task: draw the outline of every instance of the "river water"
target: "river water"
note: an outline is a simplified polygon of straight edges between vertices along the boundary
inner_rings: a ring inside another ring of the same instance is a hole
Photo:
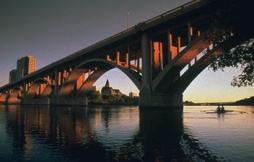
[[[111,162],[123,162],[127,161],[140,162],[185,161],[225,161],[240,162],[238,161],[250,162],[254,161],[254,106],[225,106],[226,110],[234,111],[223,114],[209,113],[217,108],[214,106],[184,106],[183,111],[174,109],[140,109],[136,106],[99,106],[77,107],[22,106],[12,105],[6,106],[0,104],[0,161],[60,161]]]

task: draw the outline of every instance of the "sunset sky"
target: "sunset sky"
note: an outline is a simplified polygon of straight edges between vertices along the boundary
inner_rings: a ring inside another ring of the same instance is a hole
[[[0,86],[7,84],[9,77],[9,72],[16,67],[16,61],[20,58],[29,55],[34,56],[37,62],[36,68],[39,69],[70,54],[80,50],[126,29],[127,27],[127,14],[129,11],[128,22],[128,26],[130,27],[177,7],[189,1],[190,0],[148,0],[139,0],[135,1],[123,0],[94,0],[90,1],[86,0],[22,0],[16,1],[0,0],[0,64]],[[239,70],[229,68],[224,71],[215,72],[206,69],[194,80],[184,93],[183,99],[196,102],[212,102],[217,101],[222,102],[233,101],[253,96],[254,87],[232,87],[230,83],[234,76],[239,75]],[[139,92],[133,83],[122,73],[118,70],[114,69],[102,76],[95,84],[101,88],[105,85],[107,79],[109,79],[110,83],[113,88],[119,89],[127,95],[130,91]]]

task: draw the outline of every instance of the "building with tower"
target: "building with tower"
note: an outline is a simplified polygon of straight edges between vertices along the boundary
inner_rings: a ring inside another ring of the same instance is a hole
[[[121,96],[119,95],[123,95],[122,94],[119,89],[113,89],[110,85],[109,81],[107,79],[105,86],[101,89],[101,94],[104,96],[117,95]]]

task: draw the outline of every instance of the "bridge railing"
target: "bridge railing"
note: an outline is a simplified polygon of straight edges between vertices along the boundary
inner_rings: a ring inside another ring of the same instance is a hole
[[[178,16],[178,14],[182,14],[184,10],[191,9],[193,9],[199,7],[215,0],[194,0],[190,2],[173,9],[160,15],[159,15],[144,22],[147,28],[148,27],[155,25],[158,22],[162,22],[160,21],[164,19],[166,20],[170,19],[176,16]]]
[[[121,32],[111,36],[90,46],[89,46],[83,50],[90,51],[94,49],[108,44],[112,42],[128,36],[132,34],[134,34],[140,30],[143,30],[151,26],[156,24],[156,22],[161,22],[162,18],[166,20],[178,15],[175,13],[181,13],[183,9],[190,8],[195,8],[203,5],[207,3],[204,2],[208,2],[213,1],[215,0],[194,0],[190,2],[180,6],[167,12],[155,17],[143,22],[141,22],[136,25],[125,30]]]

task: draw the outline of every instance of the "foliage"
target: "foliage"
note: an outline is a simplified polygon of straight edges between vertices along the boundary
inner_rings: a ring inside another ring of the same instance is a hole
[[[253,107],[254,103],[254,96],[252,96],[252,97],[240,100],[233,103],[231,104],[234,105],[252,105]]]
[[[89,93],[87,95],[88,101],[91,103],[100,103],[102,100],[102,96],[100,92],[96,91],[89,91]]]
[[[182,104],[187,105],[195,105],[195,103],[191,101],[187,101],[189,100],[183,102],[185,103]]]
[[[123,105],[127,105],[125,104],[132,105],[137,105],[139,102],[139,97],[130,97],[123,94],[124,95],[103,95],[98,91],[90,91],[87,95],[88,101],[89,103],[98,104],[106,104]]]
[[[212,17],[213,22],[210,27],[212,27],[224,30],[226,34],[223,37],[223,39],[218,39],[216,42],[216,47],[222,49],[223,53],[218,59],[214,57],[210,66],[215,71],[220,69],[222,70],[226,67],[231,67],[240,68],[241,74],[234,77],[231,84],[234,86],[251,86],[254,82],[254,26],[252,21],[254,12],[252,10],[251,0],[230,0],[232,1],[221,0],[224,5],[222,8],[218,9],[216,15]]]
[[[137,105],[139,102],[139,98],[137,97],[132,98],[123,94],[124,95],[110,95],[108,100],[110,104],[116,104],[125,105],[125,104],[129,105],[133,104]]]

